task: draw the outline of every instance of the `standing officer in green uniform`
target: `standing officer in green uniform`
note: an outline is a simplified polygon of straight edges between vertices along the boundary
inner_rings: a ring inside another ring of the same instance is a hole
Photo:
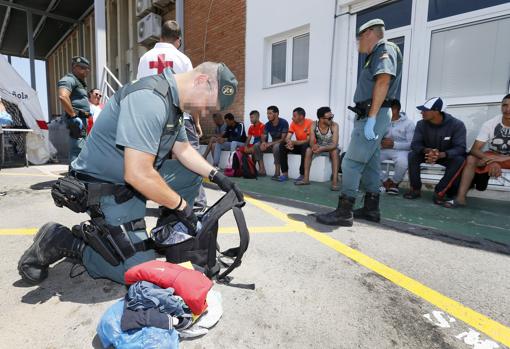
[[[380,171],[380,143],[390,123],[391,113],[390,104],[395,97],[401,82],[402,56],[398,46],[384,39],[384,22],[380,19],[374,19],[360,26],[358,32],[359,52],[367,55],[358,82],[354,97],[355,107],[350,109],[356,112],[357,116],[348,149],[342,163],[342,189],[337,209],[331,212],[315,216],[318,222],[329,225],[352,226],[354,217],[379,222],[380,218],[379,203]],[[364,206],[353,213],[353,207],[360,183],[365,189]]]
[[[87,86],[85,80],[90,70],[90,62],[85,58],[80,56],[72,57],[72,72],[67,74],[57,82],[59,99],[64,110],[68,129],[69,129],[69,163],[71,163],[78,155],[83,147],[87,130],[87,119],[90,114],[90,110],[87,92]]]
[[[232,104],[237,90],[237,81],[231,71],[222,63],[205,62],[188,72],[174,75],[168,67],[162,74],[145,77],[121,88],[107,103],[90,134],[80,155],[73,161],[70,180],[78,180],[88,185],[87,211],[92,218],[91,223],[73,227],[72,232],[66,227],[56,223],[46,223],[35,236],[33,245],[27,250],[18,263],[18,270],[21,276],[30,283],[40,283],[47,275],[49,265],[65,257],[71,257],[84,265],[93,278],[107,278],[124,284],[124,272],[133,266],[155,258],[154,251],[147,242],[148,237],[145,227],[146,200],[154,201],[175,215],[187,228],[189,234],[196,234],[197,218],[193,212],[192,206],[203,177],[207,177],[225,191],[234,190],[241,201],[244,197],[235,184],[211,165],[188,143],[183,122],[183,112],[202,115],[211,115],[213,111],[224,109]],[[110,243],[104,245],[93,232],[106,226]],[[168,153],[172,152],[172,160],[168,160]]]

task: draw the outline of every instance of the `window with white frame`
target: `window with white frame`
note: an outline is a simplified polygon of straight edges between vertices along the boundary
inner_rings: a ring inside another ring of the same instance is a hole
[[[510,33],[510,16],[476,22],[472,22],[459,26],[432,31],[431,38],[427,90],[427,98],[438,96],[444,97],[448,104],[448,112],[465,122],[468,133],[466,137],[469,149],[482,123],[490,118],[500,114],[500,103],[503,96],[509,92],[510,74],[510,45],[508,45],[508,33]]]
[[[454,98],[465,97],[500,95],[508,93],[508,82],[510,78],[510,48],[508,44],[510,29],[510,17],[507,17],[434,32],[431,37],[430,58],[427,92],[428,97],[437,96]]]
[[[278,85],[300,81],[305,81],[308,79],[309,63],[309,47],[310,35],[308,27],[283,34],[266,39],[269,59],[268,63],[269,67],[269,75],[268,86]]]

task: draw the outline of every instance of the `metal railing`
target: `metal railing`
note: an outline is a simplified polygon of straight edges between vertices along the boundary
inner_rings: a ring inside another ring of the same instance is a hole
[[[106,103],[111,96],[120,88],[123,86],[123,85],[111,71],[105,66],[102,75],[101,80],[100,89],[102,97],[101,103]]]

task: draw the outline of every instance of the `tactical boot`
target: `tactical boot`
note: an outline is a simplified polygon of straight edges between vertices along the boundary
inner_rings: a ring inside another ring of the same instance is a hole
[[[346,196],[347,195],[341,195],[339,198],[338,208],[335,210],[328,213],[316,215],[317,222],[328,225],[339,226],[347,226],[349,227],[353,225],[353,213],[352,209],[355,202],[355,198]]]
[[[33,244],[27,249],[18,262],[18,271],[22,278],[28,282],[34,284],[40,283],[48,276],[48,266],[65,257],[71,258],[80,263],[81,261],[83,250],[86,245],[82,240],[75,237],[67,227],[50,221],[40,228],[37,234],[35,235]]]
[[[363,207],[358,209],[354,210],[354,218],[360,219],[364,219],[370,221],[378,223],[380,220],[379,199],[380,195],[377,193],[369,193],[367,192],[364,197],[364,203]]]

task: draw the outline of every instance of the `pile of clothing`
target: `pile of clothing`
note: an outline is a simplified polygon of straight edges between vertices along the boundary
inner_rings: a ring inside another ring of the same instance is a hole
[[[193,338],[207,334],[209,329],[217,323],[222,315],[221,294],[211,289],[213,283],[200,272],[171,263],[155,260],[136,266],[127,271],[125,275],[126,284],[130,286],[125,297],[114,304],[105,312],[97,328],[98,335],[105,348],[112,346],[121,349],[174,349],[179,347],[179,338]]]

